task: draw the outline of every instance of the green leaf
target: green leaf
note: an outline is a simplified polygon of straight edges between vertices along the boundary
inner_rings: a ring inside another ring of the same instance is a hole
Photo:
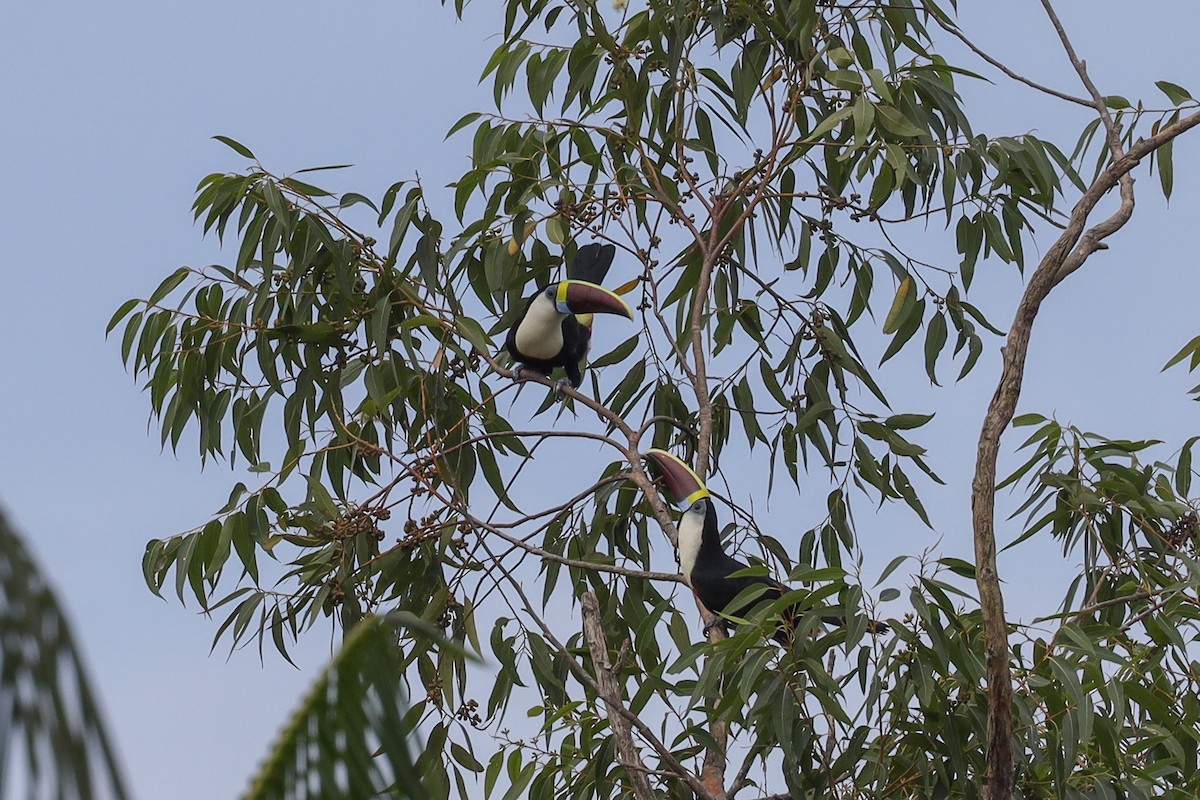
[[[640,340],[640,336],[636,334],[620,344],[608,353],[595,360],[590,362],[590,368],[596,369],[621,363],[623,361],[634,352]]]
[[[925,453],[925,448],[907,441],[888,426],[874,421],[865,420],[858,423],[858,427],[861,432],[871,438],[887,443],[892,452],[901,456],[917,456]]]
[[[96,688],[92,683],[70,624],[45,572],[34,559],[23,540],[0,515],[0,586],[6,610],[3,637],[0,641],[0,658],[6,667],[0,673],[0,692],[6,699],[6,735],[0,742],[0,756],[9,770],[20,777],[21,792],[6,788],[6,794],[15,793],[30,797],[69,798],[110,797],[121,800],[129,797],[115,749],[98,706]]]
[[[192,271],[186,267],[179,267],[172,274],[162,281],[146,302],[147,306],[155,306],[183,282]]]
[[[921,298],[907,310],[902,311],[902,320],[899,327],[885,351],[881,359],[881,364],[887,361],[900,351],[914,335],[921,325],[924,315],[925,301]]]
[[[256,156],[246,147],[240,143],[228,137],[220,135],[212,136],[212,138],[224,144],[242,156],[252,160],[256,160]]]
[[[974,564],[959,558],[951,557],[938,558],[938,563],[946,567],[956,574],[970,580],[975,580],[976,576],[976,570]]]
[[[305,476],[308,485],[309,497],[315,506],[327,519],[331,520],[340,516],[341,512],[337,504],[333,499],[330,493],[319,479],[311,475]]]
[[[715,175],[719,170],[718,153],[709,115],[701,108],[696,109],[696,126],[700,148],[704,154],[710,169]]]
[[[1181,105],[1193,100],[1191,94],[1184,88],[1176,84],[1165,81],[1158,81],[1154,84],[1167,96],[1170,101],[1176,105]]]
[[[450,748],[451,754],[455,761],[467,769],[473,772],[483,772],[484,768],[472,754],[467,749],[455,742],[450,742]]]
[[[864,147],[873,130],[873,126],[875,119],[875,109],[866,92],[858,96],[853,106],[853,115],[855,135],[855,146]],[[872,207],[878,207],[873,201]]]
[[[566,242],[569,234],[568,228],[562,217],[555,215],[546,220],[545,228],[547,235],[551,242],[561,246]]]
[[[479,112],[472,112],[465,115],[455,122],[447,132],[444,138],[448,140],[455,133],[476,121],[483,115]]]
[[[1173,140],[1167,140],[1156,150],[1157,167],[1160,183],[1164,197],[1169,200],[1173,190]]]
[[[902,555],[893,558],[881,573],[875,584],[877,585],[883,583],[895,570],[911,557]]]
[[[1200,436],[1193,436],[1186,441],[1182,447],[1175,469],[1174,482],[1177,493],[1181,497],[1187,497],[1190,490],[1192,475],[1192,449],[1195,443],[1200,440]]]
[[[926,372],[931,382],[935,385],[940,385],[937,380],[935,372],[937,359],[947,341],[947,325],[945,315],[940,312],[934,315],[929,323],[927,331],[924,351]]]
[[[881,102],[875,106],[876,115],[882,128],[897,136],[907,138],[918,138],[929,135],[925,131],[918,127],[898,109]]]
[[[479,353],[489,353],[493,347],[491,339],[486,333],[478,322],[470,317],[461,316],[455,321],[459,331]]]
[[[896,430],[908,430],[922,427],[934,418],[934,414],[916,414],[909,413],[893,415],[887,418],[884,423],[887,427]]]
[[[105,329],[106,338],[118,324],[135,308],[142,302],[136,298],[128,300],[120,306],[111,318]]]
[[[1193,356],[1200,351],[1200,334],[1192,339],[1174,356],[1168,361],[1162,369],[1164,371],[1178,363],[1189,356]]]
[[[829,133],[844,121],[853,115],[853,106],[843,106],[828,116],[806,137],[806,141],[811,142],[819,142],[822,137]]]

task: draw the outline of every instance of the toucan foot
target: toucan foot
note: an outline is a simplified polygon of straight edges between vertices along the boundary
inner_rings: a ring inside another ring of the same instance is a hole
[[[526,368],[522,365],[519,364],[514,367],[512,374],[512,378],[515,383],[518,383],[526,380],[525,372]]]
[[[563,398],[563,390],[565,386],[574,386],[569,379],[565,377],[561,377],[555,383],[553,392],[555,401],[561,401]]]
[[[710,631],[715,628],[723,627],[723,621],[718,617],[717,617],[703,625],[702,633],[706,639]]]

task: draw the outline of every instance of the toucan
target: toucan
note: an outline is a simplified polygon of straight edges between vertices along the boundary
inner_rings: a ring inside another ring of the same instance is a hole
[[[658,449],[651,449],[644,455],[662,481],[666,491],[682,514],[678,527],[678,554],[681,572],[700,604],[717,618],[705,628],[705,633],[713,625],[728,625],[728,620],[719,615],[745,618],[757,603],[777,600],[790,590],[787,586],[766,576],[735,574],[747,569],[747,565],[727,555],[721,544],[715,506],[705,484],[688,465],[671,453]],[[772,637],[786,645],[793,637],[800,611],[794,606],[783,612],[783,622]],[[752,586],[763,586],[764,590],[740,607],[730,607],[737,596]],[[886,623],[869,620],[866,629],[874,635],[888,630]],[[845,618],[837,616],[821,616],[822,622],[833,625],[845,625]]]
[[[522,371],[527,370],[549,376],[555,367],[563,367],[567,378],[559,379],[558,386],[568,381],[573,388],[578,388],[582,381],[581,367],[590,347],[592,315],[599,313],[616,314],[632,319],[634,315],[628,304],[618,295],[600,285],[612,264],[615,252],[615,246],[593,243],[580,247],[567,269],[567,279],[541,289],[529,299],[518,321],[508,332],[505,347],[517,363],[516,378],[520,381]]]

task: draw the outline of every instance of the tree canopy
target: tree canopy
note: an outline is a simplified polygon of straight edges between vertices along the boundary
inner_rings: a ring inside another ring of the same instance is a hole
[[[508,0],[500,42],[482,68],[496,104],[454,124],[447,146],[467,149],[469,168],[445,191],[406,177],[379,197],[322,188],[324,167],[275,175],[241,142],[219,136],[250,167],[206,176],[198,185],[195,218],[229,245],[229,264],[176,270],[145,298],[127,301],[112,318],[124,360],[144,383],[165,445],[195,430],[201,457],[246,464],[257,482],[237,482],[225,507],[193,530],[148,543],[145,579],[218,615],[217,641],[271,641],[281,652],[325,618],[345,632],[385,614],[406,620],[394,639],[423,743],[415,764],[430,795],[524,797],[886,797],[1193,796],[1199,787],[1196,518],[1190,494],[1192,444],[1110,439],[1034,413],[1014,419],[1032,323],[1045,299],[1133,216],[1133,173],[1154,163],[1163,193],[1173,190],[1172,141],[1200,121],[1189,91],[1162,80],[1148,102],[1101,94],[1048,1],[1042,3],[1083,88],[1076,94],[1019,76],[955,25],[953,4],[883,0],[838,5],[810,0],[596,4],[585,0]],[[962,445],[922,439],[930,409],[894,408],[880,365],[896,358],[936,384],[965,376],[1002,343],[1001,379],[982,421],[972,493],[975,563],[915,553],[861,575],[873,510],[893,503],[928,523],[923,499],[938,488],[928,449]],[[673,559],[677,530],[669,504],[641,458],[663,447],[687,461],[717,494],[729,547],[795,589],[726,637],[714,626],[703,639]],[[635,323],[600,317],[585,383],[558,402],[537,375],[518,383],[500,346],[533,291],[558,280],[578,246],[595,240],[617,247],[612,277],[635,306]],[[1052,536],[1080,564],[1066,597],[1033,627],[1005,620],[994,517],[996,485],[1019,487],[1026,499],[1003,547]],[[1088,110],[1077,141],[1057,144],[1028,133],[975,131],[958,89],[984,72]],[[1005,263],[1027,276],[1021,302],[998,323],[969,298],[977,268]],[[832,607],[848,620],[780,647],[763,635],[786,604],[814,622]],[[1023,466],[997,479],[1000,437],[1012,424],[1025,429]],[[803,510],[789,530],[759,526],[766,500],[800,496]],[[958,38],[974,60],[952,65],[936,47]],[[958,251],[952,264],[923,242],[942,230]],[[867,617],[883,615],[892,630],[867,636]],[[1200,364],[1200,338],[1173,360]]]

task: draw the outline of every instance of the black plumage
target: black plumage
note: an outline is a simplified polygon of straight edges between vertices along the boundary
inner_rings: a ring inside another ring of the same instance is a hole
[[[617,313],[632,317],[624,302],[600,287],[614,260],[615,248],[612,244],[591,243],[580,247],[568,266],[566,281],[543,288],[529,298],[517,322],[508,331],[504,346],[518,365],[518,373],[524,368],[548,377],[557,366],[563,369],[571,386],[578,389],[582,381],[582,366],[590,349],[592,313]],[[547,345],[556,324],[561,329],[561,347]],[[527,326],[524,350],[517,342],[523,326]],[[529,352],[531,344],[542,348],[542,352]],[[567,287],[560,296],[560,286]]]
[[[790,590],[786,585],[765,576],[735,575],[741,571],[747,569],[747,565],[729,556],[724,550],[721,543],[715,508],[710,498],[705,497],[695,502],[685,515],[703,515],[703,523],[681,521],[680,540],[680,557],[684,575],[700,603],[713,614],[724,614],[745,619],[757,604],[777,601]],[[797,606],[792,606],[782,612],[782,623],[772,636],[783,645],[791,641],[801,614]],[[693,525],[702,524],[699,543],[684,541],[683,524]],[[742,592],[756,586],[763,586],[763,591],[740,605],[733,604]],[[822,615],[821,619],[826,625],[845,626],[844,618],[832,615]],[[870,620],[867,627],[870,633],[880,633],[888,629],[885,623]],[[683,550],[688,547],[695,547],[694,558]],[[718,617],[718,624],[727,625],[728,621]]]
[[[572,280],[580,280],[598,285],[602,285],[613,262],[615,255],[615,246],[610,244],[591,243],[580,247],[567,268],[567,279]]]
[[[509,329],[505,343],[506,348],[514,360],[519,363],[522,369],[527,369],[542,375],[549,376],[557,366],[563,368],[572,387],[577,388],[582,384],[582,364],[589,351],[592,332],[591,327],[580,322],[574,314],[569,314],[562,319],[561,324],[563,346],[556,355],[548,359],[542,359],[523,354],[517,348],[516,340],[518,325],[514,325]],[[530,308],[539,295],[535,295],[527,301],[522,318],[528,315]]]

